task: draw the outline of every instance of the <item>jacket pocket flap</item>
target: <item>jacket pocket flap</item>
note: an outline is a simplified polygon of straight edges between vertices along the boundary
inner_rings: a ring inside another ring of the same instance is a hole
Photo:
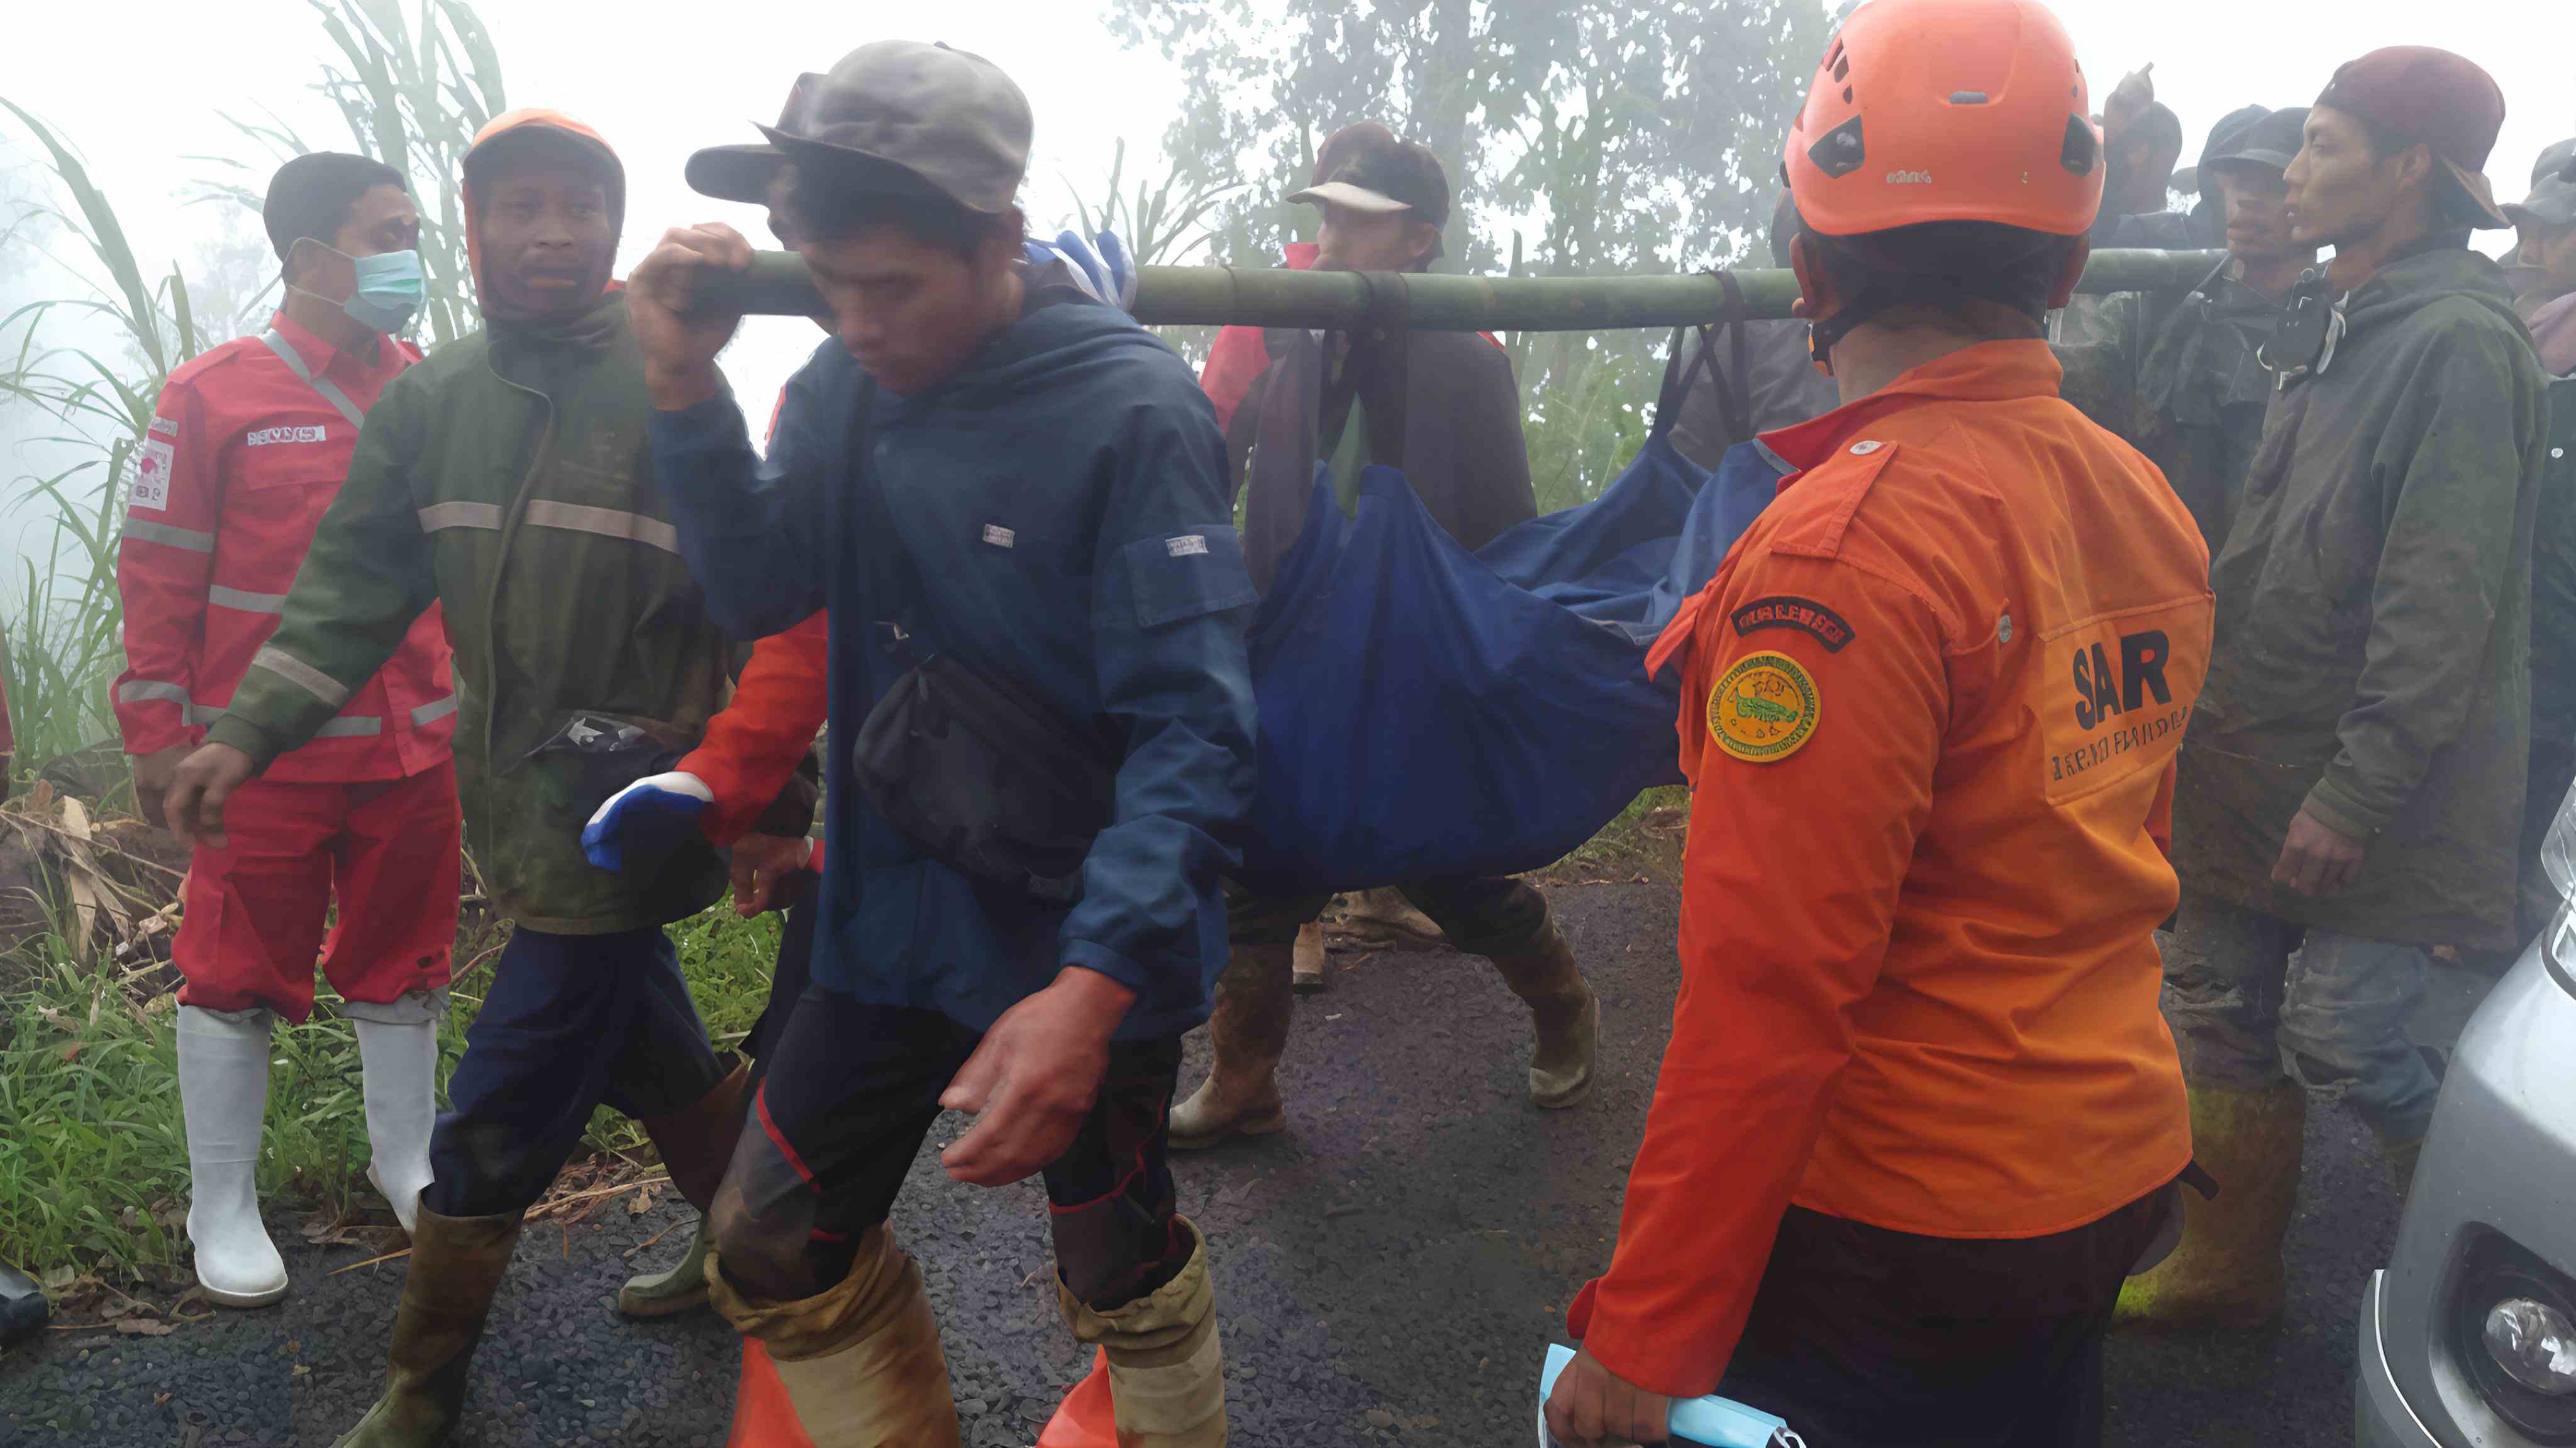
[[[1205,524],[1132,542],[1121,548],[1123,566],[1130,577],[1137,626],[1147,629],[1213,612],[1248,606],[1259,598],[1249,579],[1239,538],[1230,525]]]

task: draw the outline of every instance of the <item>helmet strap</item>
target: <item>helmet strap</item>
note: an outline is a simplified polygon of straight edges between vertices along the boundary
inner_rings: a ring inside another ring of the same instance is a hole
[[[1831,376],[1830,350],[1853,331],[1899,305],[1916,302],[1938,306],[1954,303],[1964,297],[1994,302],[2029,317],[2037,325],[2045,327],[2046,308],[2032,310],[2024,297],[1988,278],[1920,273],[1880,273],[1874,273],[1844,307],[1810,325],[1810,352],[1816,364]]]

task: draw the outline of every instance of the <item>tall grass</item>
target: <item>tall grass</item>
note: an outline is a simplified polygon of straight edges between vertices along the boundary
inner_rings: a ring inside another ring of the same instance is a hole
[[[64,267],[74,293],[28,304],[0,319],[0,399],[40,411],[52,428],[32,441],[70,462],[48,474],[20,473],[9,479],[14,508],[49,512],[51,525],[39,554],[25,558],[6,602],[5,647],[0,653],[21,763],[37,764],[109,733],[108,685],[121,667],[121,602],[112,582],[119,496],[168,374],[200,348],[184,279],[175,268],[165,277],[149,277],[135,256],[111,202],[91,180],[75,149],[24,108],[0,98],[2,106],[42,145],[64,202],[39,203],[38,210],[86,247],[98,276]],[[53,343],[47,323],[59,320],[105,325],[114,349]]]
[[[122,492],[168,374],[212,342],[194,318],[185,278],[175,265],[165,277],[142,266],[108,197],[91,181],[75,147],[25,109],[0,97],[0,104],[41,144],[60,198],[34,208],[86,247],[88,267],[71,267],[52,257],[67,291],[0,317],[0,401],[33,407],[51,426],[34,441],[63,463],[48,473],[19,472],[5,480],[13,511],[34,510],[47,521],[14,577],[0,583],[0,682],[5,682],[23,768],[114,735],[106,691],[121,667],[122,606],[113,582]],[[337,58],[323,62],[316,88],[338,108],[357,149],[405,172],[423,209],[421,249],[429,287],[421,322],[435,343],[463,335],[477,326],[455,178],[474,133],[506,104],[500,61],[478,17],[466,0],[425,0],[411,21],[392,0],[310,0]],[[234,158],[199,157],[219,172],[203,189],[216,199],[257,209],[263,197],[248,184],[266,174]],[[256,124],[226,115],[225,120],[280,158],[311,149],[284,123]],[[86,347],[57,343],[67,324],[110,345]],[[25,245],[22,227],[12,224],[0,243]]]
[[[0,1151],[0,1260],[130,1282],[156,1276],[186,1256],[183,1219],[188,1173],[184,1126],[177,1094],[172,996],[122,988],[103,973],[78,966],[59,940],[46,942],[22,986],[0,998]],[[319,985],[319,1008],[302,1025],[279,1024],[275,1032],[258,1182],[263,1199],[286,1214],[338,1220],[355,1207],[375,1207],[363,1174],[369,1155],[364,1123],[361,1064],[354,1037],[327,985]],[[684,973],[712,1036],[728,1045],[749,1029],[766,1001],[777,936],[776,916],[746,922],[719,908],[675,928]],[[440,1096],[489,981],[499,928],[483,926],[461,938],[449,1015],[441,1027]],[[603,1108],[592,1121],[586,1142],[592,1150],[636,1154],[644,1144],[640,1128]]]

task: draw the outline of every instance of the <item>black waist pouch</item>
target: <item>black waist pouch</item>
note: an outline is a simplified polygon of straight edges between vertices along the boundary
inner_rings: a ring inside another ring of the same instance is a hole
[[[1083,728],[1010,683],[943,652],[904,673],[868,715],[851,750],[853,774],[874,807],[926,854],[970,876],[1018,888],[1039,901],[1062,905],[1079,897],[1081,866],[1095,838],[1113,819],[1118,759]]]

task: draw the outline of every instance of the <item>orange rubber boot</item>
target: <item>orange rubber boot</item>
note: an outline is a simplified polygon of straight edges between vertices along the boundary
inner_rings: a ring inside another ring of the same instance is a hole
[[[1036,1439],[1036,1448],[1119,1448],[1105,1348],[1096,1353],[1094,1365],[1088,1375],[1072,1389]]]
[[[764,1346],[757,1339],[745,1338],[736,1409],[725,1448],[814,1448],[813,1441],[804,1430],[786,1390]]]

